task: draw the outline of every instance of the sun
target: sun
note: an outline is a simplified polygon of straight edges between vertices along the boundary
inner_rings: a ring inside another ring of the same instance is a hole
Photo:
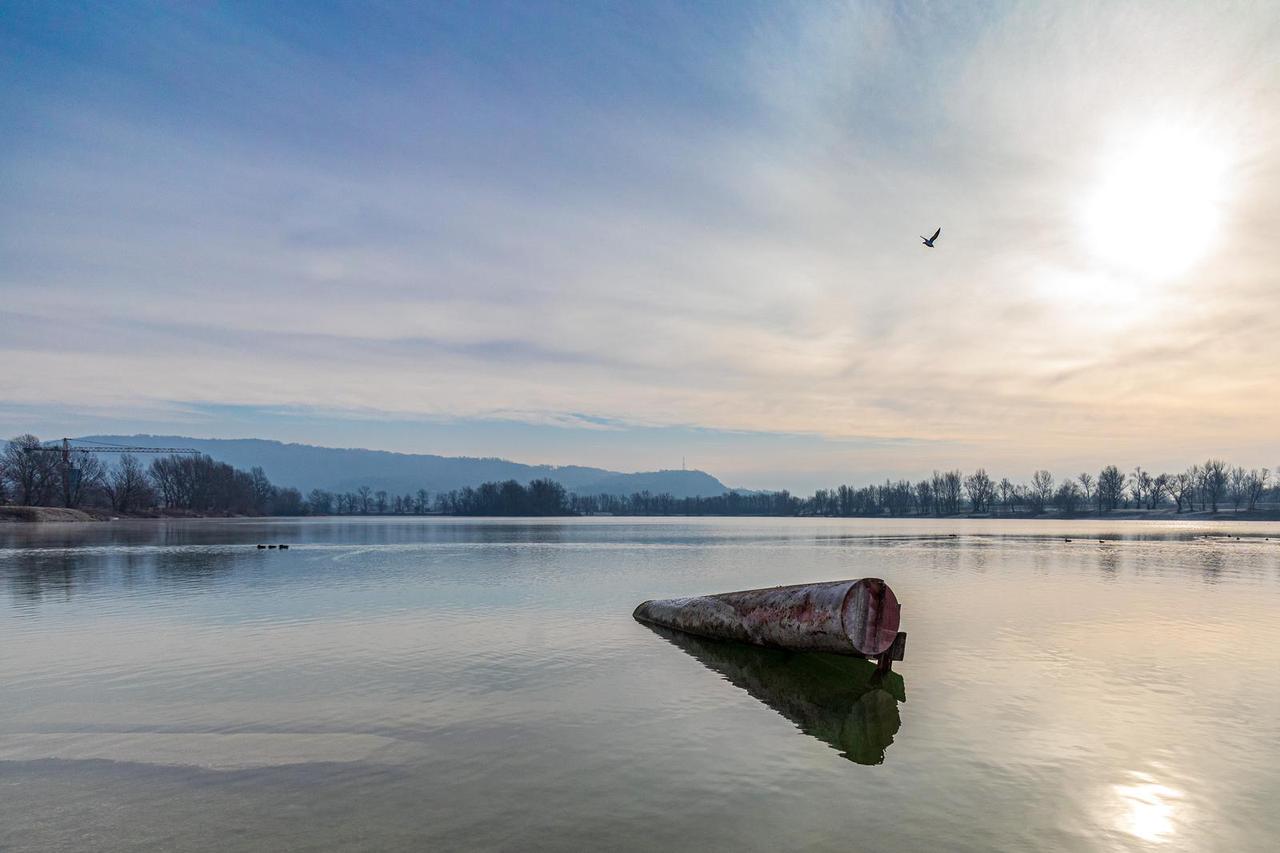
[[[1222,144],[1196,129],[1167,125],[1158,125],[1121,135],[1101,156],[1096,181],[1078,208],[1083,243],[1095,260],[1109,271],[1154,280],[1171,278],[1187,271],[1214,250],[1221,230],[1227,185],[1227,158]]]

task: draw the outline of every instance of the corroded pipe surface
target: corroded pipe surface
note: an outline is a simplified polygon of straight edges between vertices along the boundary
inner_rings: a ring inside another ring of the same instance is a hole
[[[701,636],[726,639],[798,651],[820,651],[867,657],[880,655],[892,646],[900,623],[900,607],[891,589],[880,578],[793,585],[687,598],[646,601],[634,610],[636,620]]]

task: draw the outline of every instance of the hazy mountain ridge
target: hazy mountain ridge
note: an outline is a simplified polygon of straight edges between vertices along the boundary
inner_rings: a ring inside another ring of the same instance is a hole
[[[729,490],[716,478],[702,471],[672,470],[626,473],[585,466],[530,465],[494,457],[453,457],[430,454],[412,454],[356,448],[333,448],[260,439],[203,439],[172,435],[91,435],[82,438],[103,443],[192,448],[241,469],[260,466],[273,482],[307,491],[314,488],[348,492],[362,486],[397,494],[411,493],[423,488],[433,493],[477,486],[483,482],[513,479],[525,484],[534,479],[550,478],[579,494],[630,494],[636,492],[669,493],[678,498],[719,495]]]

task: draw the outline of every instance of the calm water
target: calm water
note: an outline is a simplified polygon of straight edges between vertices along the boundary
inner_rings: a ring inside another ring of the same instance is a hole
[[[1280,525],[1234,524],[1211,528],[1154,523],[585,520],[526,523],[457,521],[223,521],[0,527],[0,850],[848,849],[865,850],[1280,850]],[[869,574],[886,578],[902,601],[908,658],[877,688],[857,662],[764,652],[659,633],[631,620],[633,606],[646,599]],[[290,551],[257,551],[256,542],[290,542]]]

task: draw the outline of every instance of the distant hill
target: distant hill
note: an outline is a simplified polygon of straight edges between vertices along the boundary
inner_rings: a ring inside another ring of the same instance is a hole
[[[529,465],[498,458],[449,457],[429,454],[407,454],[365,449],[341,449],[257,439],[201,439],[179,436],[131,435],[85,435],[84,440],[108,443],[184,447],[193,448],[238,468],[261,467],[274,483],[300,488],[304,493],[313,488],[351,492],[362,485],[400,495],[424,488],[433,493],[477,485],[487,481],[517,480],[523,484],[538,478],[551,478],[577,494],[630,494],[635,492],[668,493],[680,498],[723,494],[728,488],[716,478],[702,471],[665,470],[652,472],[622,473],[594,467]]]

